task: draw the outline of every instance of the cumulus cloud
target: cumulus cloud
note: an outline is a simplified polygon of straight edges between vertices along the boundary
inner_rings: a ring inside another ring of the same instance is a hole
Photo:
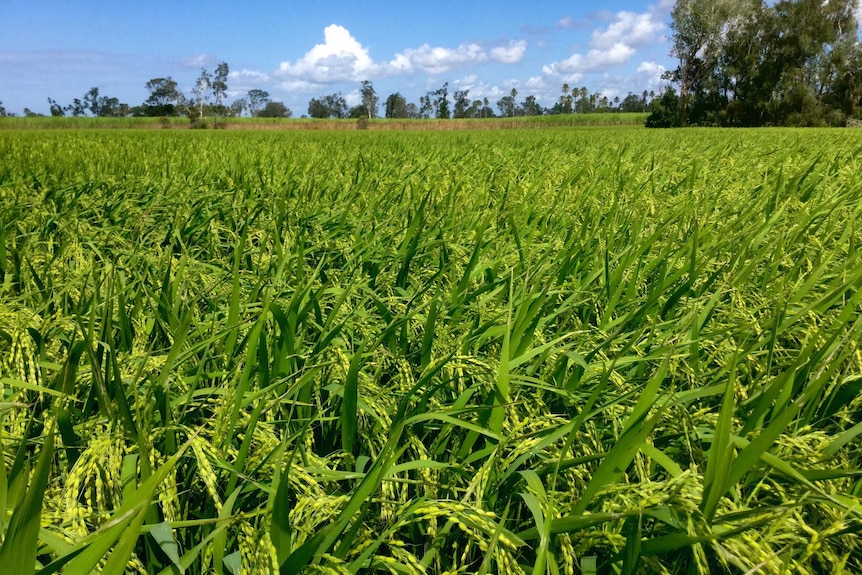
[[[229,74],[229,78],[240,83],[256,82],[265,83],[269,82],[270,78],[269,74],[257,71],[245,69],[237,71],[231,71]]]
[[[664,24],[649,13],[635,13],[622,11],[618,13],[614,22],[610,24],[606,30],[597,30],[592,33],[591,45],[598,49],[612,49],[623,43],[630,47],[640,46],[654,42],[659,33],[663,30]]]
[[[576,53],[565,60],[552,63],[543,67],[543,73],[552,76],[560,76],[571,74],[593,72],[624,64],[629,61],[636,51],[633,47],[621,42],[619,42],[605,49],[590,49],[586,55]]]
[[[374,71],[375,65],[367,49],[354,38],[346,28],[333,24],[324,28],[324,43],[316,45],[295,63],[281,62],[278,74],[318,83],[325,83],[343,81],[357,81]]]
[[[448,71],[455,67],[469,64],[485,62],[489,57],[483,48],[477,44],[471,43],[461,45],[453,49],[441,47],[435,47],[425,44],[415,49],[407,49],[397,55],[389,62],[387,68],[396,73],[410,73],[416,71],[420,71],[430,74],[437,74]]]
[[[309,82],[302,80],[289,80],[278,83],[278,87],[286,92],[302,94],[309,94],[317,92],[326,87],[326,85],[321,83]]]
[[[478,43],[466,43],[453,48],[424,44],[416,48],[408,48],[396,54],[388,61],[375,61],[371,56],[367,47],[363,46],[346,28],[333,23],[324,29],[324,42],[316,45],[295,62],[282,62],[275,76],[290,78],[283,86],[296,86],[298,82],[306,82],[299,87],[349,81],[358,81],[398,75],[407,75],[418,72],[434,75],[446,72],[456,68],[492,61],[508,64],[516,64],[523,59],[527,46],[526,41],[513,41],[487,49]]]
[[[606,28],[593,31],[590,40],[590,49],[586,54],[574,53],[567,59],[550,63],[543,67],[543,73],[548,76],[574,82],[574,76],[620,66],[630,61],[639,47],[660,41],[664,25],[659,16],[654,12],[638,13],[623,11],[613,15],[613,20]]]
[[[665,82],[662,77],[666,70],[665,66],[649,61],[643,61],[637,69],[637,74],[640,85],[652,90],[659,90]]]
[[[490,54],[491,60],[506,64],[515,64],[520,62],[523,58],[525,54],[527,46],[527,41],[511,41],[505,46],[499,46],[491,49]]]

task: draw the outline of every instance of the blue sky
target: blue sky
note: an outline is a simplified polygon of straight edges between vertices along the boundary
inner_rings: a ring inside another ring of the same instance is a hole
[[[430,3],[368,1],[290,2],[260,1],[249,4],[221,1],[152,1],[139,3],[93,0],[1,0],[0,5],[0,99],[8,111],[20,114],[24,107],[47,114],[49,96],[64,105],[96,85],[103,94],[134,105],[147,98],[146,83],[150,78],[172,76],[188,95],[202,67],[212,71],[221,60],[230,64],[229,101],[253,88],[264,89],[293,110],[295,117],[306,113],[309,98],[341,91],[351,104],[357,102],[359,82],[371,79],[381,100],[397,90],[413,101],[448,81],[451,91],[469,89],[471,99],[487,97],[493,103],[515,87],[520,99],[532,93],[546,106],[557,100],[563,82],[613,96],[661,89],[661,72],[675,65],[668,55],[667,25],[673,0],[609,0],[599,3],[551,1],[439,1]]]

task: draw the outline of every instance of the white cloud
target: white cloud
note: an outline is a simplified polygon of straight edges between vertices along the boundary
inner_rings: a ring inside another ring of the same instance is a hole
[[[586,71],[594,71],[626,63],[637,52],[634,48],[622,42],[618,42],[606,49],[591,49],[584,60],[582,68]]]
[[[616,21],[610,24],[606,30],[596,30],[592,33],[591,44],[596,49],[610,49],[622,43],[628,46],[639,46],[654,42],[657,36],[664,29],[664,24],[649,13],[638,14],[624,11],[616,14]]]
[[[397,55],[388,63],[387,68],[395,73],[410,73],[416,71],[420,71],[430,74],[439,74],[450,70],[455,67],[488,61],[488,56],[482,47],[474,43],[460,45],[454,49],[439,47],[435,47],[425,44],[415,49],[407,49]]]
[[[666,68],[660,64],[649,61],[643,61],[637,69],[637,75],[640,85],[651,90],[659,90],[666,83],[661,76],[666,72]]]
[[[653,12],[637,13],[622,11],[613,16],[613,21],[606,28],[594,30],[590,40],[590,49],[586,54],[575,53],[565,60],[557,61],[543,66],[543,73],[558,80],[577,82],[582,78],[574,79],[576,75],[604,70],[628,63],[637,52],[638,47],[662,41],[660,33],[665,27],[659,15]]]
[[[233,71],[229,73],[229,78],[240,83],[255,82],[264,83],[268,83],[270,79],[269,74],[257,71],[245,69],[237,71]]]
[[[279,69],[279,74],[319,83],[326,83],[342,81],[356,81],[364,79],[374,71],[375,65],[367,49],[358,42],[345,27],[333,24],[324,28],[324,43],[316,45],[301,58],[292,64],[288,62],[281,62]]]
[[[473,90],[479,81],[478,75],[474,74],[469,75],[464,77],[456,80],[452,82],[453,86],[458,89],[465,90]]]
[[[293,80],[289,81],[285,81],[278,84],[278,87],[286,92],[304,94],[309,94],[317,92],[325,88],[325,84],[303,81],[305,80]]]
[[[332,24],[324,28],[324,42],[316,45],[295,61],[284,61],[272,75],[244,69],[236,73],[238,81],[263,82],[274,77],[283,81],[278,86],[287,91],[305,93],[312,92],[331,84],[369,80],[422,73],[433,76],[459,68],[467,68],[490,61],[508,64],[517,64],[523,60],[528,42],[521,40],[486,47],[479,43],[466,43],[453,48],[424,44],[416,48],[409,48],[397,53],[389,60],[373,60],[368,48],[364,46],[343,26]]]
[[[520,62],[523,58],[525,54],[527,45],[527,41],[511,41],[505,46],[501,46],[491,49],[490,54],[490,58],[495,61],[506,64],[515,64]]]
[[[205,54],[199,54],[201,55],[196,55],[184,57],[180,60],[181,65],[189,67],[204,67],[208,65],[212,59],[211,57]]]
[[[558,21],[558,27],[562,29],[568,29],[574,25],[574,21],[572,17],[568,16],[563,18]]]
[[[525,82],[524,86],[529,89],[535,91],[544,91],[548,89],[548,87],[544,77],[540,76],[534,76],[536,77],[531,77]]]

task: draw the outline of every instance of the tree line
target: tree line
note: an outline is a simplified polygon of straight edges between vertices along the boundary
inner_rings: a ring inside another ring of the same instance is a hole
[[[203,126],[205,117],[212,117],[215,123],[219,117],[236,117],[246,113],[254,117],[291,117],[292,111],[282,102],[272,100],[266,90],[252,89],[229,104],[226,100],[228,88],[229,64],[222,62],[211,72],[203,68],[188,96],[179,89],[177,82],[170,76],[150,79],[145,86],[150,95],[142,104],[133,106],[123,102],[116,98],[101,94],[99,87],[93,87],[80,98],[74,98],[71,103],[63,105],[48,96],[49,114],[56,117],[69,116],[117,117],[140,116],[162,117],[179,116],[188,117],[194,126]],[[0,116],[15,115],[8,112],[0,101]],[[23,116],[42,116],[25,107]]]
[[[855,14],[860,0],[780,0],[768,3],[762,0],[677,0],[672,11],[670,55],[677,59],[679,65],[665,76],[676,88],[667,90],[655,103],[646,125],[657,127],[696,125],[737,126],[787,125],[792,126],[846,125],[849,120],[862,118],[862,45],[859,40]]]
[[[253,117],[290,118],[294,113],[282,102],[273,100],[266,90],[255,88],[227,104],[229,65],[223,61],[211,72],[203,67],[189,95],[184,94],[171,76],[152,78],[145,85],[149,95],[143,103],[133,106],[101,93],[97,86],[65,106],[49,96],[48,100],[50,116],[83,116],[106,117],[146,116],[162,117],[187,116],[194,126],[203,127],[205,118],[211,117],[216,124],[220,117],[237,117],[245,115]],[[534,94],[518,100],[519,91],[515,88],[495,102],[495,109],[487,97],[472,99],[468,89],[451,91],[447,81],[441,87],[420,97],[418,103],[409,102],[400,92],[391,93],[383,102],[383,118],[417,119],[486,118],[588,113],[647,112],[655,96],[655,92],[630,93],[624,97],[613,97],[563,84],[558,100],[550,107],[541,106]],[[312,98],[308,103],[307,116],[313,118],[380,118],[380,99],[372,83],[366,79],[359,87],[360,103],[351,107],[341,92]],[[0,116],[15,115],[7,112],[0,101]],[[24,116],[42,116],[25,108]]]
[[[492,107],[488,98],[471,99],[469,89],[451,91],[446,81],[440,88],[428,92],[419,98],[418,104],[410,102],[399,92],[391,93],[383,103],[383,117],[398,119],[436,119],[509,117],[583,113],[648,112],[656,93],[644,91],[641,95],[630,93],[623,98],[617,97],[612,98],[597,92],[590,93],[586,87],[572,88],[567,83],[562,86],[560,98],[552,107],[542,107],[534,95],[528,95],[521,102],[517,100],[519,90],[515,88],[495,102],[496,110]],[[379,118],[380,100],[371,82],[363,81],[360,90],[361,102],[350,108],[341,92],[311,99],[308,105],[308,116],[314,118]]]

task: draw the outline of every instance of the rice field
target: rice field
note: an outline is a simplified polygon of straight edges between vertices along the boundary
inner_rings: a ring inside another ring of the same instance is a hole
[[[486,132],[0,131],[0,563],[4,575],[343,573],[417,574],[862,573],[862,169],[862,132],[846,130],[668,131],[559,128]]]

